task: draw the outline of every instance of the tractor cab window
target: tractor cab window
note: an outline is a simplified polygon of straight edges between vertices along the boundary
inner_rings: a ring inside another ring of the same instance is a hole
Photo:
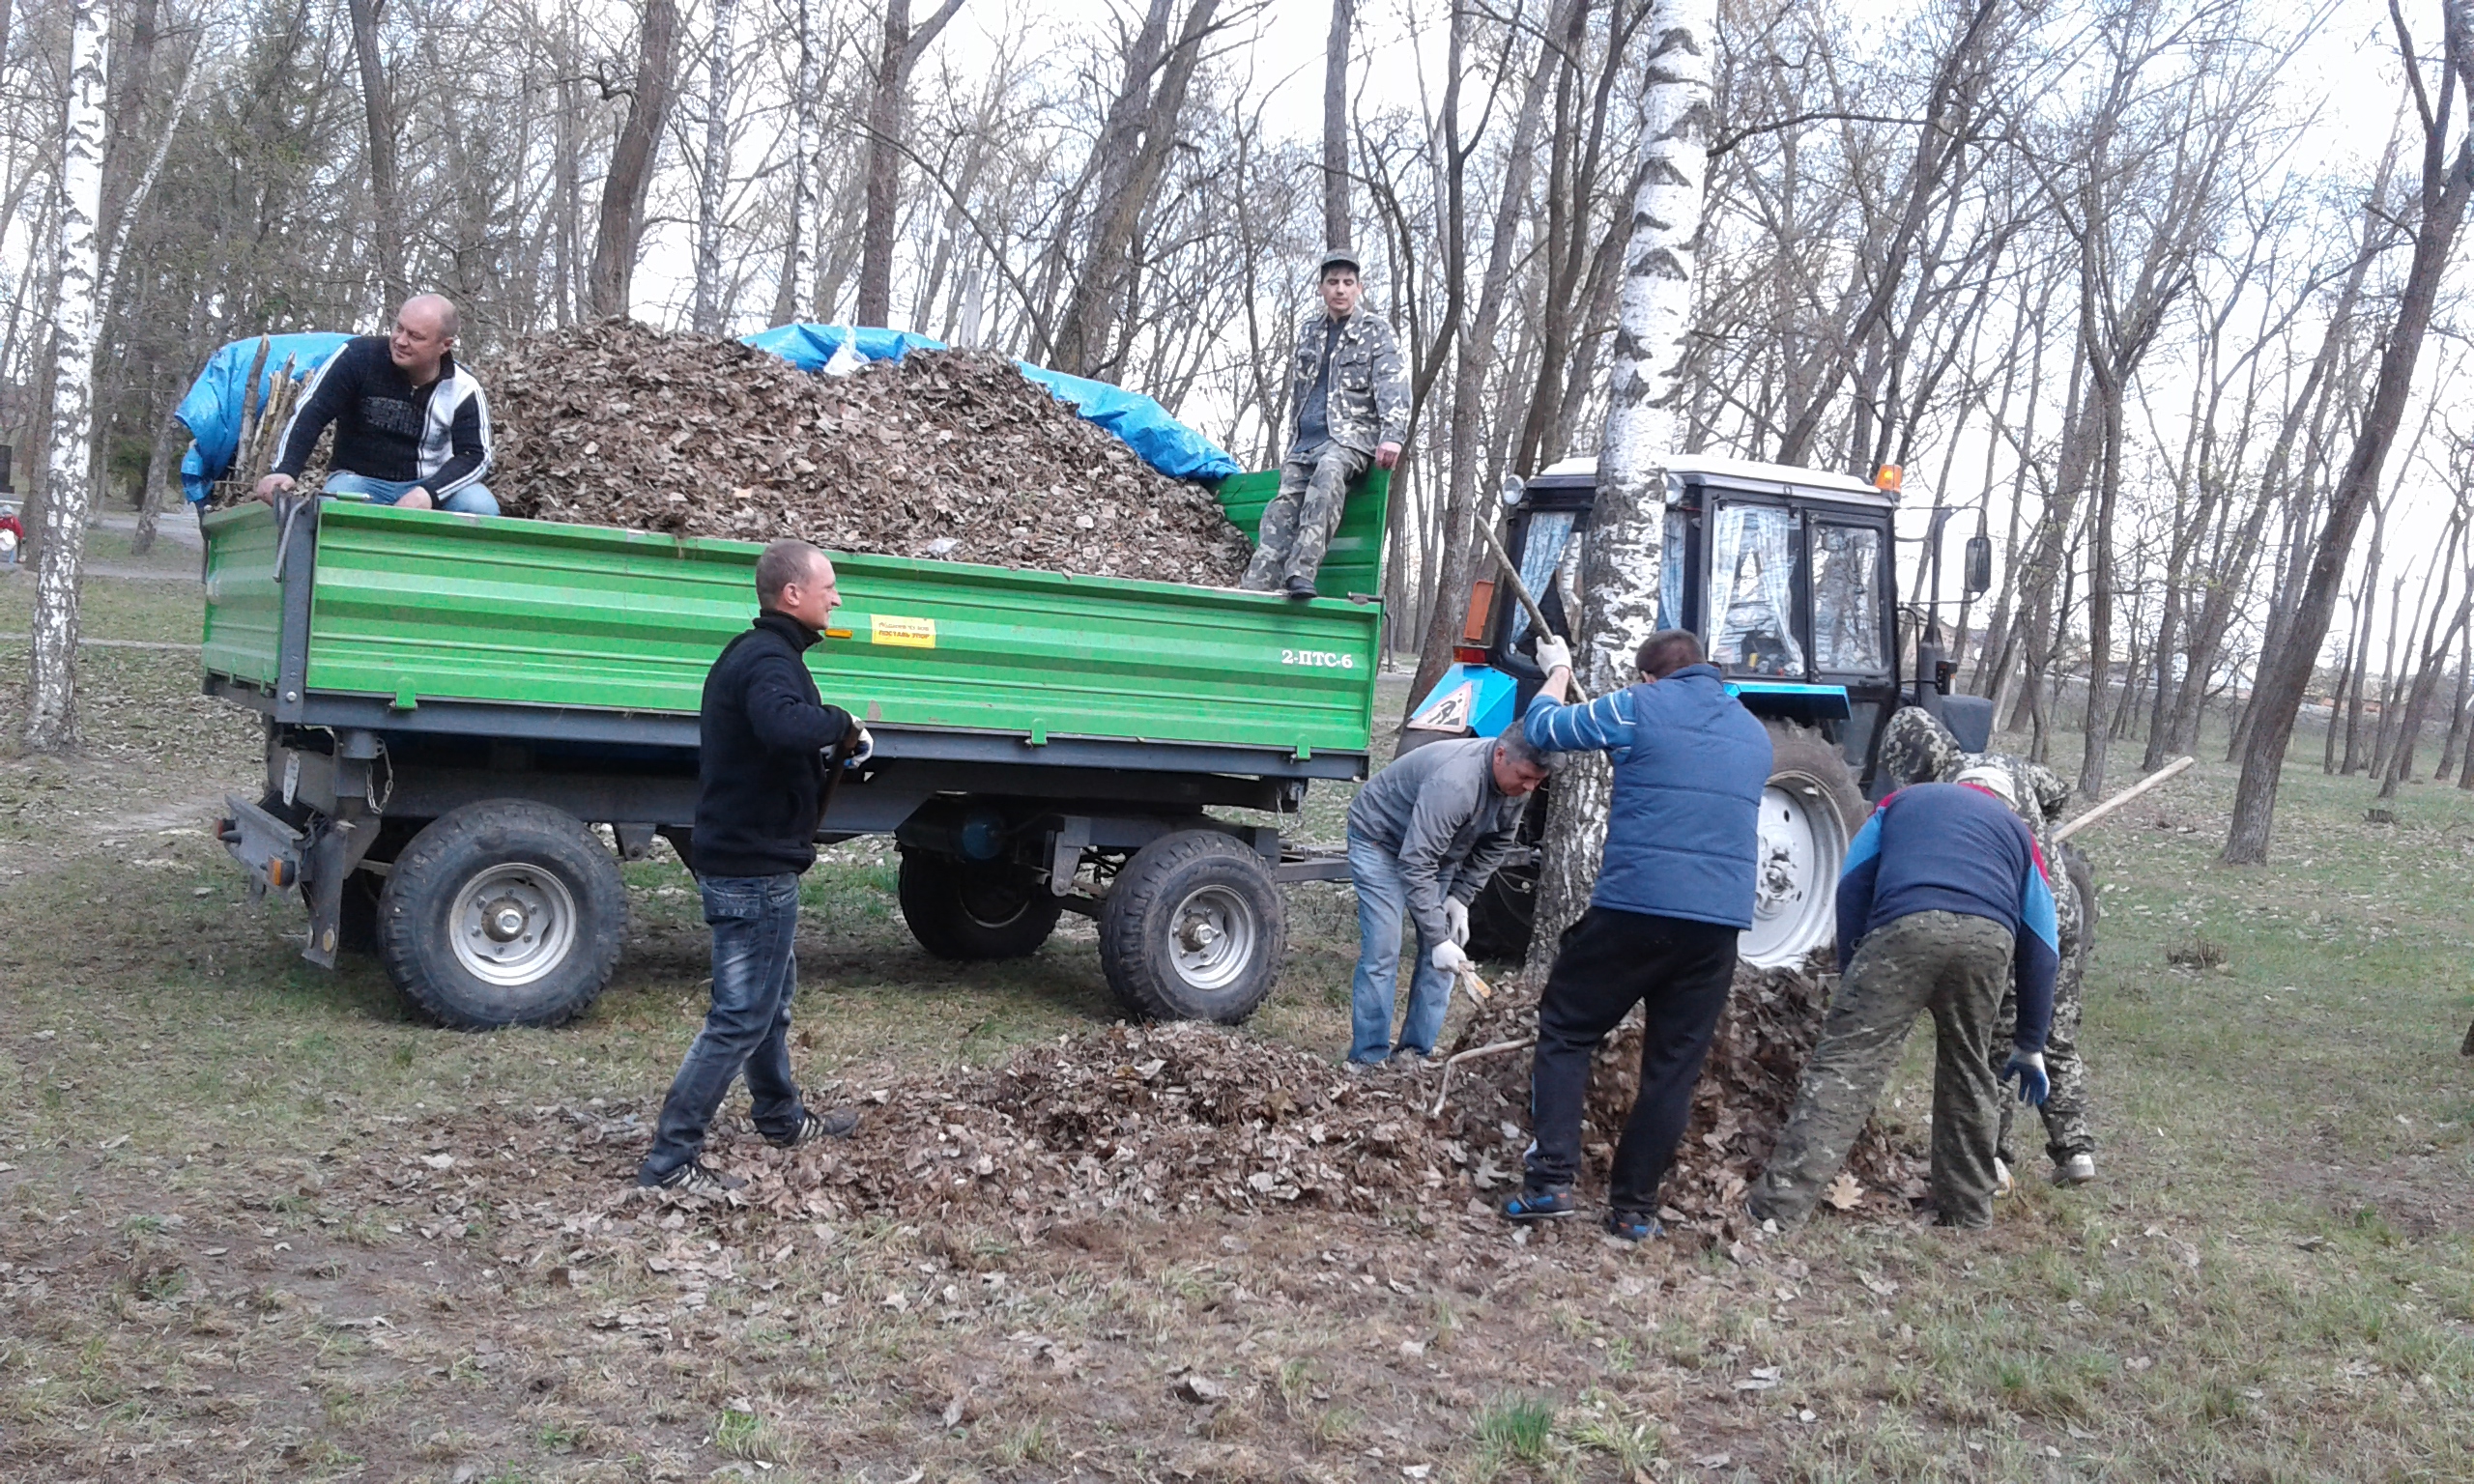
[[[1658,591],[1658,626],[1662,631],[1686,627],[1683,612],[1683,601],[1688,581],[1688,544],[1691,520],[1685,511],[1670,506],[1665,513],[1662,548],[1662,574]]]
[[[1529,520],[1518,563],[1521,581],[1552,619],[1561,618],[1560,584],[1554,582],[1579,518],[1579,511],[1536,511]],[[1510,604],[1510,618],[1505,642],[1508,647],[1518,647],[1529,636],[1530,625],[1526,608],[1514,601]]]
[[[1883,532],[1877,528],[1815,523],[1812,543],[1812,594],[1813,648],[1817,669],[1823,671],[1879,673],[1888,669],[1882,605]]]
[[[1804,653],[1796,637],[1795,582],[1799,539],[1799,519],[1794,511],[1768,505],[1721,504],[1710,529],[1709,650],[1712,661],[1731,672],[1800,678],[1804,671]]]

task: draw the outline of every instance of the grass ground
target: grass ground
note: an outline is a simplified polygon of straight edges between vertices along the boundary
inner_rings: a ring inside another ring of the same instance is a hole
[[[193,657],[174,650],[89,649],[86,756],[0,760],[0,1477],[54,1478],[687,1479],[2456,1479],[2474,1476],[2465,1425],[2474,1385],[2474,1066],[2457,1054],[2473,1009],[2473,794],[2422,785],[2374,825],[2366,784],[2292,769],[2270,869],[2215,866],[2231,774],[2212,759],[2089,836],[2105,906],[2086,1015],[2104,1181],[2063,1193],[2031,1177],[1987,1235],[1842,1218],[1730,1248],[1617,1250],[1582,1228],[1519,1239],[1488,1222],[1289,1214],[1175,1220],[1002,1214],[968,1229],[645,1212],[637,1222],[582,1194],[616,1183],[700,1013],[705,938],[676,865],[628,868],[637,929],[618,981],[585,1019],[560,1031],[461,1036],[419,1024],[366,961],[329,975],[298,959],[298,909],[253,902],[202,827],[223,791],[253,786],[255,727],[194,696]],[[809,878],[798,1055],[809,1081],[862,1093],[879,1069],[983,1066],[1022,1044],[1105,1024],[1114,1012],[1079,919],[1030,960],[964,970],[927,960],[902,928],[884,854],[854,842]],[[1279,992],[1247,1033],[1334,1052],[1343,1043],[1352,925],[1342,890],[1292,894],[1292,956]],[[194,586],[97,580],[88,632],[132,640],[194,639]],[[0,633],[21,631],[25,582],[0,579]],[[1897,1094],[1913,1108],[1930,1048],[1916,1044]]]

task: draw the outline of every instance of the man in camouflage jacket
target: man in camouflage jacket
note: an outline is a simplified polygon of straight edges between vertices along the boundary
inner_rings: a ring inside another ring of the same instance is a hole
[[[2079,1048],[2083,979],[2091,952],[2096,908],[2092,869],[2083,852],[2054,838],[2072,789],[2049,768],[2005,753],[1967,754],[1943,723],[1919,707],[1907,706],[1894,713],[1884,730],[1879,756],[1881,771],[1894,786],[1922,782],[1952,781],[1967,767],[1982,765],[2003,768],[2012,776],[2016,798],[2051,868],[2059,947],[2051,1027],[2044,1054],[2052,1091],[2040,1108],[2057,1184],[2082,1184],[2093,1178],[2095,1141],[2087,1113],[2086,1069]],[[1999,1151],[2006,1166],[2020,1168],[2013,1134],[2014,1103],[2003,1100]],[[2015,1018],[2015,987],[2004,999],[1999,1014],[2003,1026]]]
[[[1290,447],[1283,461],[1280,490],[1261,516],[1256,552],[1240,584],[1249,590],[1284,592],[1300,600],[1315,597],[1315,577],[1341,514],[1348,487],[1371,466],[1389,470],[1396,464],[1407,430],[1409,396],[1404,363],[1392,327],[1358,305],[1364,289],[1353,254],[1328,250],[1319,269],[1320,308],[1301,321],[1292,375]]]

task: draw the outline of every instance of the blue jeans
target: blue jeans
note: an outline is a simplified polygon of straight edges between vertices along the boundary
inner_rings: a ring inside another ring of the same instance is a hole
[[[1358,898],[1361,949],[1352,986],[1353,1040],[1348,1059],[1362,1063],[1383,1063],[1395,1049],[1431,1055],[1449,1007],[1453,977],[1431,965],[1432,944],[1420,932],[1408,1010],[1395,1048],[1392,1035],[1406,900],[1406,885],[1398,859],[1381,846],[1351,834],[1347,855]]]
[[[372,503],[392,505],[413,489],[423,487],[418,480],[393,481],[377,479],[345,471],[332,471],[324,479],[325,495],[366,498]],[[433,504],[437,508],[457,513],[496,516],[501,509],[493,494],[476,480],[439,499],[433,492]]]
[[[640,1181],[655,1182],[701,1153],[707,1127],[734,1079],[743,1072],[748,1084],[755,1126],[769,1138],[788,1138],[798,1130],[805,1113],[788,1055],[788,1034],[797,980],[793,945],[798,910],[799,876],[785,873],[759,877],[707,877],[699,879],[705,918],[712,930],[712,1007],[663,1103],[653,1145],[639,1170]]]

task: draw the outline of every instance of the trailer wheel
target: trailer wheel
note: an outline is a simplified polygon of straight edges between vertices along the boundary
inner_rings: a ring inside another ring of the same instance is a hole
[[[923,949],[938,958],[964,961],[1022,957],[1035,952],[1052,933],[1063,911],[1061,901],[1030,870],[1010,862],[970,862],[954,855],[921,849],[905,849],[901,855],[897,893],[905,921]]]
[[[1228,1025],[1245,1021],[1269,994],[1285,950],[1284,905],[1275,880],[1260,855],[1230,836],[1200,828],[1165,836],[1135,854],[1119,871],[1105,902],[1100,921],[1102,963],[1110,987],[1129,1012],[1150,1019],[1206,1019]]]
[[[1766,721],[1773,750],[1772,771],[1761,804],[1756,865],[1754,921],[1740,940],[1740,956],[1750,966],[1765,968],[1790,965],[1835,938],[1835,885],[1849,844],[1867,813],[1865,802],[1842,753],[1815,729],[1775,719]]]
[[[557,1025],[581,1013],[604,987],[614,970],[626,930],[626,896],[616,859],[586,825],[561,811],[522,800],[489,800],[459,807],[424,828],[398,855],[378,902],[378,953],[395,986],[439,1022],[459,1029]]]

